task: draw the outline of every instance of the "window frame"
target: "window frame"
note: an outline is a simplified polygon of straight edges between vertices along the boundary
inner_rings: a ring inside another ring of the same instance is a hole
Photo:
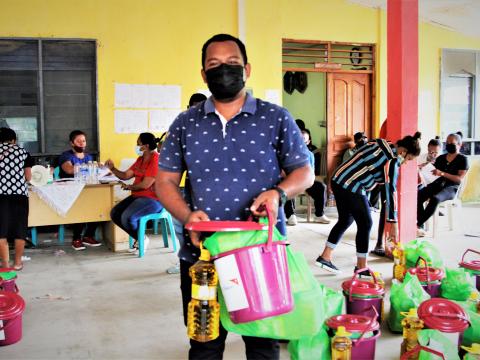
[[[45,120],[44,87],[43,80],[43,42],[53,41],[91,42],[94,46],[93,89],[94,93],[93,120],[95,123],[92,129],[96,132],[95,141],[94,143],[97,150],[88,153],[95,155],[100,155],[99,141],[98,88],[98,42],[96,39],[84,38],[55,38],[27,37],[0,37],[0,41],[37,41],[37,55],[38,67],[37,82],[38,104],[39,109],[38,116],[38,126],[37,128],[39,139],[40,152],[30,154],[35,157],[48,157],[61,155],[58,153],[49,153],[45,152],[46,146],[46,137]]]

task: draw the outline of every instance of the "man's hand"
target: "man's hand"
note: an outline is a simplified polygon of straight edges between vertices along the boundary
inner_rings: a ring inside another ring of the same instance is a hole
[[[210,220],[207,214],[201,210],[197,210],[190,213],[185,222],[185,224],[191,223],[193,222],[208,221]],[[189,233],[192,244],[196,247],[200,247],[200,232],[192,231],[189,230]]]
[[[105,166],[111,170],[113,167],[114,169],[114,163],[111,159],[107,159],[104,164],[104,166]]]
[[[399,233],[398,232],[398,225],[397,223],[387,222],[385,225],[385,227],[386,239],[390,239],[393,242],[397,242]]]
[[[262,192],[255,200],[251,206],[250,209],[253,215],[263,217],[267,216],[266,209],[267,207],[271,214],[274,224],[276,224],[278,212],[279,200],[279,193],[275,190],[267,190],[269,191]]]
[[[443,173],[443,172],[437,169],[433,169],[435,170],[432,170],[432,174],[436,176],[444,176],[442,175]]]

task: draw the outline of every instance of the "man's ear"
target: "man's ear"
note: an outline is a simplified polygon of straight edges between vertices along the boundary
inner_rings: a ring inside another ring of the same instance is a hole
[[[245,73],[246,77],[245,81],[246,80],[250,77],[251,70],[251,66],[248,62],[245,66]]]
[[[204,82],[205,83],[207,83],[207,79],[206,74],[204,69],[201,69],[201,75]]]

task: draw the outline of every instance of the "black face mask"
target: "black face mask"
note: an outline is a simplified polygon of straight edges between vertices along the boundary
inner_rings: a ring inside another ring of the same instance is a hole
[[[207,84],[210,91],[216,100],[227,102],[235,98],[236,95],[244,88],[245,84],[243,77],[244,66],[238,65],[222,64],[221,65],[210,69],[206,71]]]
[[[73,146],[74,151],[78,153],[83,153],[85,149],[83,148],[85,147]]]
[[[451,143],[450,144],[446,144],[446,151],[451,154],[452,154],[456,153],[457,149],[456,145]]]

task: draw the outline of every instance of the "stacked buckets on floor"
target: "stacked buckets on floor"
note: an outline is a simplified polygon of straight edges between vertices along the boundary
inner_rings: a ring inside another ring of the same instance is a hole
[[[441,282],[445,275],[444,270],[435,268],[428,266],[426,261],[423,257],[419,257],[414,268],[411,268],[407,271],[412,275],[416,275],[422,286],[427,293],[433,298],[437,298],[441,296]],[[422,260],[424,265],[423,267],[419,267],[419,261]]]
[[[351,333],[352,347],[351,360],[361,360],[374,359],[375,355],[376,341],[381,334],[379,322],[374,317],[370,317],[359,315],[344,314],[329,318],[326,323],[329,329],[328,332],[331,339],[339,326],[343,326],[347,332]]]
[[[480,260],[475,260],[465,261],[465,257],[467,253],[471,252],[480,255],[480,252],[472,249],[467,249],[463,255],[462,258],[461,263],[460,261],[459,266],[463,268],[471,274],[476,277],[476,287],[479,292],[480,290]]]
[[[16,279],[17,277],[15,271],[8,269],[0,269],[0,346],[4,346],[13,344],[21,340],[22,336],[22,317],[25,307],[25,303],[23,299],[18,293],[18,288],[16,285]]]
[[[384,286],[378,282],[376,276],[369,268],[357,270],[351,280],[343,281],[342,286],[343,292],[346,299],[346,306],[347,314],[363,315],[371,318],[375,317],[378,322],[381,322],[383,315],[383,300],[385,292]],[[369,280],[362,280],[358,278],[359,274],[365,270],[369,271],[373,279],[373,282]]]
[[[441,298],[432,298],[432,299],[422,302],[417,310],[418,316],[424,322],[425,328],[437,330],[445,334],[451,334],[460,347],[461,345],[464,331],[468,328],[470,321],[469,316],[461,306],[449,300]]]

